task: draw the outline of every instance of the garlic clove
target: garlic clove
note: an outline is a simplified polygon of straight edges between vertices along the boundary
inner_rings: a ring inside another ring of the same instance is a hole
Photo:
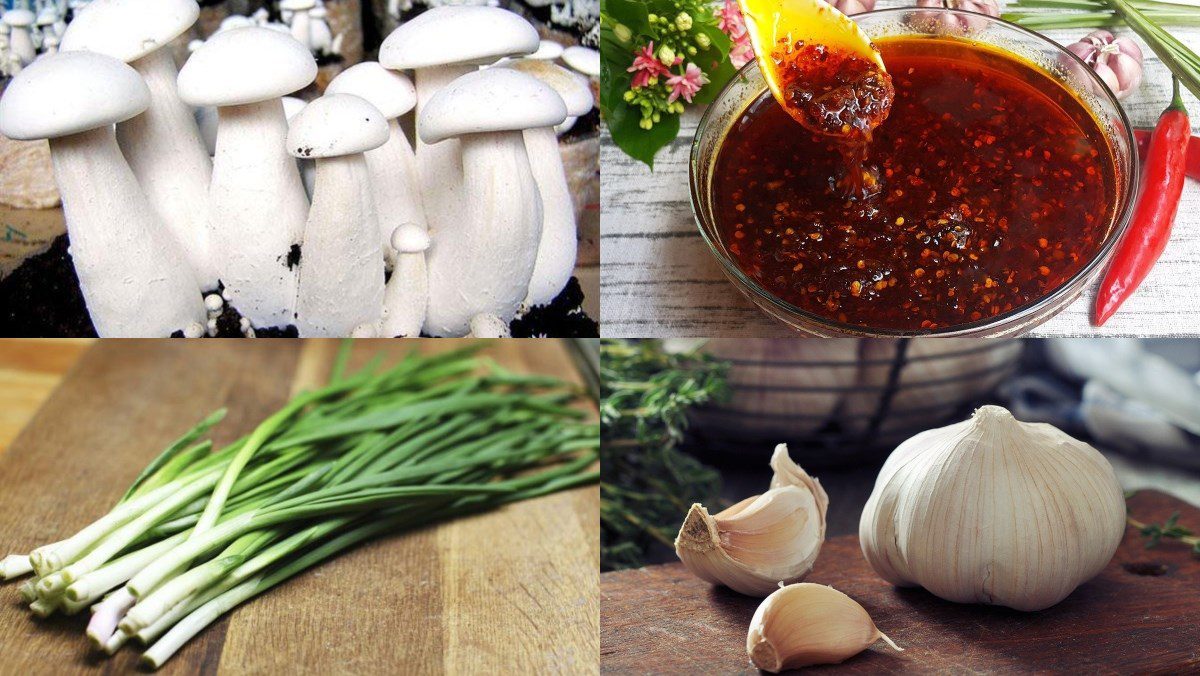
[[[814,494],[806,487],[789,485],[771,489],[764,494],[746,499],[713,516],[700,503],[692,505],[675,541],[676,553],[690,572],[711,583],[725,585],[743,594],[761,597],[771,593],[778,583],[798,581],[811,570],[823,542],[824,519]]]
[[[799,583],[781,587],[766,598],[755,612],[747,635],[747,652],[753,664],[758,668],[772,673],[811,665],[839,663],[857,654],[882,638],[894,650],[903,651],[891,639],[879,631],[864,608],[847,595],[829,586],[810,583]]]
[[[770,460],[770,465],[774,472],[769,488],[777,488],[790,485],[806,488],[813,494],[819,512],[820,520],[820,535],[823,541],[825,533],[825,519],[829,501],[826,493],[818,480],[810,475],[791,459],[786,444],[782,443],[777,445]]]

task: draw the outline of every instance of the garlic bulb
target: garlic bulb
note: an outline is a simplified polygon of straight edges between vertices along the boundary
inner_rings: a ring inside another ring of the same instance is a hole
[[[828,498],[818,481],[806,473],[789,458],[785,444],[779,444],[772,457],[771,465],[775,471],[770,490],[761,495],[748,498],[713,516],[700,504],[692,504],[675,541],[676,553],[687,569],[700,578],[715,584],[723,584],[741,593],[753,596],[767,596],[779,583],[799,581],[812,569],[824,538]]]
[[[984,29],[988,24],[986,19],[965,14],[934,13],[926,12],[914,12],[913,16],[921,20],[932,20],[940,27],[953,34],[968,34],[975,31]],[[941,8],[966,11],[993,17],[1000,17],[1000,0],[917,0],[916,7]]]
[[[747,638],[747,652],[754,665],[760,669],[774,673],[784,670],[819,664],[835,664],[855,655],[880,639],[896,650],[903,650],[877,629],[867,612],[849,596],[831,587],[812,583],[801,583],[781,587],[763,601],[753,616]]]
[[[859,533],[862,550],[869,564],[884,579],[899,586],[920,586],[937,596],[954,602],[995,604],[1026,611],[1045,609],[1059,602],[1081,584],[1099,573],[1111,559],[1124,533],[1125,507],[1122,492],[1109,463],[1097,450],[1046,424],[1021,423],[1001,406],[983,406],[967,421],[921,433],[902,443],[885,462],[861,517]]]
[[[1125,98],[1135,90],[1141,81],[1143,73],[1143,54],[1136,42],[1128,37],[1117,37],[1107,30],[1095,30],[1066,48],[1094,70],[1119,100]]]

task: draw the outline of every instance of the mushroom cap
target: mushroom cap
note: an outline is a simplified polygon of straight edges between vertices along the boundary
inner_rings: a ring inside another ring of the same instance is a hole
[[[389,137],[389,126],[383,114],[366,100],[351,94],[328,94],[311,102],[291,120],[286,140],[288,152],[298,158],[324,158],[350,155],[377,148],[386,143]]]
[[[590,112],[594,105],[594,100],[588,80],[584,76],[547,61],[526,58],[505,63],[504,67],[514,69],[528,74],[553,88],[565,102],[568,117],[580,117]]]
[[[552,40],[542,39],[537,50],[526,57],[526,58],[544,60],[554,60],[562,56],[565,47],[560,43]]]
[[[385,39],[380,48],[379,61],[388,69],[399,70],[458,64],[489,64],[502,57],[532,53],[538,48],[540,40],[536,29],[527,21],[515,13],[499,8],[483,6],[438,6],[430,9],[402,24]]]
[[[151,101],[149,91],[141,76],[131,67],[118,59],[92,52],[59,52],[44,55],[25,68],[13,79],[0,99],[0,133],[16,140],[32,140],[62,137],[124,121],[145,111]]]
[[[463,75],[444,87],[425,104],[418,121],[418,133],[425,143],[432,144],[444,139],[465,134],[510,131],[553,126],[562,122],[567,115],[565,103],[554,89],[528,74],[507,68],[490,68]]]
[[[315,0],[281,0],[278,4],[280,10],[283,11],[292,11],[290,12],[309,10],[316,6]]]
[[[1,19],[7,25],[13,27],[29,27],[35,22],[35,16],[32,11],[25,9],[10,9],[4,13]]]
[[[404,223],[396,228],[391,238],[391,247],[401,254],[420,253],[426,251],[432,244],[428,233],[424,228],[412,223]]]
[[[409,79],[401,73],[387,69],[377,62],[363,62],[348,68],[336,76],[327,86],[326,93],[341,93],[352,94],[364,98],[377,108],[389,119],[397,118],[413,109],[416,102],[415,88]]]
[[[61,46],[62,51],[89,51],[101,53],[127,62],[131,62],[167,45],[195,23],[199,15],[199,6],[195,0],[94,0],[71,21],[62,37]]]
[[[562,56],[563,61],[572,68],[591,77],[599,77],[600,73],[600,53],[596,50],[579,46],[573,46],[565,48]]]
[[[314,80],[318,70],[316,62],[308,48],[290,35],[258,26],[244,26],[216,33],[192,54],[178,74],[178,92],[181,99],[192,106],[225,106],[249,104],[280,97],[304,88]]]

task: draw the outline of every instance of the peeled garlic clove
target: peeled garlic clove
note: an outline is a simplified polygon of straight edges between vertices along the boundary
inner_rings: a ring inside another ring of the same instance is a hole
[[[701,504],[693,504],[675,541],[676,553],[690,572],[709,582],[725,585],[744,594],[761,597],[771,593],[780,581],[791,582],[799,580],[811,570],[823,540],[824,520],[813,493],[804,487],[790,485],[769,490],[764,494],[746,499],[712,517]]]
[[[816,664],[836,664],[859,653],[881,638],[895,650],[902,650],[876,627],[865,609],[847,595],[829,586],[810,583],[800,583],[782,587],[771,594],[761,603],[752,619],[747,638],[747,652],[755,667],[772,673]]]
[[[996,604],[1023,611],[1041,610],[1059,602],[1081,584],[1099,573],[1110,561],[1124,533],[1125,506],[1122,492],[1108,461],[1092,447],[1047,424],[1022,424],[1001,406],[983,406],[967,421],[918,434],[900,445],[885,462],[861,518],[859,534],[862,550],[869,564],[884,579],[899,586],[920,586],[937,596],[954,602]]]

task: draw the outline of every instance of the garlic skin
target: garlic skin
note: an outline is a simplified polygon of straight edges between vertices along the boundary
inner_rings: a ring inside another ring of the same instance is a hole
[[[1125,527],[1125,502],[1111,465],[1097,450],[1047,424],[1021,423],[1001,406],[983,406],[967,421],[921,433],[902,443],[886,460],[861,518],[859,534],[862,551],[869,564],[885,580],[899,586],[920,586],[939,597],[953,602],[993,604],[1030,612],[1053,606],[1108,565],[1119,544]]]
[[[781,587],[766,598],[755,612],[747,635],[747,652],[753,664],[758,668],[771,673],[813,665],[839,663],[857,654],[882,638],[894,650],[903,650],[877,629],[866,610],[849,596],[829,586],[810,583],[800,583]]]
[[[794,582],[803,578],[812,568],[824,539],[827,496],[817,480],[808,475],[788,457],[786,445],[779,444],[770,462],[775,471],[770,490],[761,495],[750,497],[713,516],[699,503],[692,505],[675,540],[676,552],[681,561],[694,575],[714,584],[722,584],[746,595],[762,597],[772,593],[780,582]]]

